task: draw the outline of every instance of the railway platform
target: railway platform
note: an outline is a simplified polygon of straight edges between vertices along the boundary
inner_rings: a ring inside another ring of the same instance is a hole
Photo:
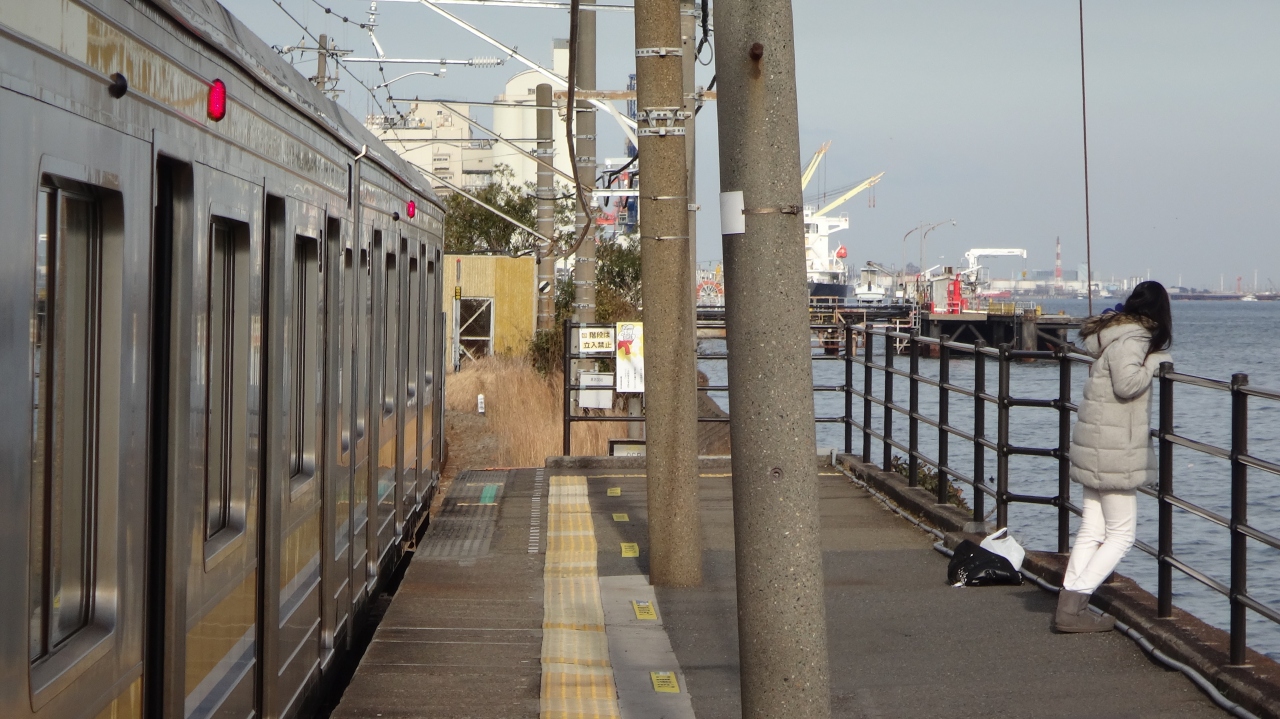
[[[740,716],[731,489],[728,463],[703,463],[699,482],[704,551],[704,584],[696,589],[652,589],[647,582],[647,515],[644,470],[593,467],[589,459],[572,468],[469,471],[459,476],[425,536],[334,717],[344,719],[372,717],[599,717],[720,719]],[[833,717],[1218,717],[1227,716],[1183,676],[1152,662],[1134,642],[1121,635],[1054,635],[1047,630],[1055,598],[1034,585],[956,590],[945,583],[946,558],[933,549],[935,538],[908,524],[837,470],[826,465],[821,471],[822,527]]]

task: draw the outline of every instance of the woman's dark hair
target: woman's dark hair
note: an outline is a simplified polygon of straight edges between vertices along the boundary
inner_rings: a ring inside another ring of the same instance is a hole
[[[1172,341],[1171,327],[1172,323],[1170,299],[1165,287],[1156,281],[1144,281],[1135,286],[1132,292],[1124,303],[1122,313],[1140,318],[1151,330],[1151,340],[1147,355],[1168,349]]]

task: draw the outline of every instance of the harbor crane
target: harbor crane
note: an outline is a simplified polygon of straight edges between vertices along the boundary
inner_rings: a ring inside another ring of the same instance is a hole
[[[1024,249],[1010,248],[974,248],[966,252],[964,256],[969,266],[963,271],[966,273],[975,273],[980,267],[978,260],[982,257],[1010,257],[1019,256],[1026,260],[1028,252]]]

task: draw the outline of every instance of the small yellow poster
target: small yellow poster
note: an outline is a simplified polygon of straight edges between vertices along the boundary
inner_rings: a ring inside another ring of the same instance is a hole
[[[621,543],[621,556],[625,558],[632,557],[639,557],[639,548],[637,543]]]
[[[618,322],[616,326],[616,391],[627,393],[644,393],[644,358],[643,325],[639,322]]]

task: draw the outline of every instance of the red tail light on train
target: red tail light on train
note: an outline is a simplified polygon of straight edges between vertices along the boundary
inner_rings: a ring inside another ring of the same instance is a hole
[[[207,112],[209,119],[218,122],[225,118],[227,107],[227,96],[225,83],[219,79],[215,79],[210,86],[208,94],[208,103]]]

